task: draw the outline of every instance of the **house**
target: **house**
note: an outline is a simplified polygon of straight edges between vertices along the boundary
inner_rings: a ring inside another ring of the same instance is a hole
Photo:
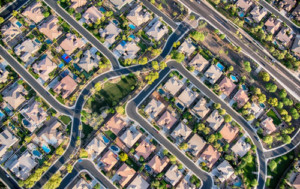
[[[103,15],[102,14],[95,6],[91,6],[93,7],[88,8],[82,16],[82,18],[84,18],[86,24],[92,24],[96,22],[98,21],[96,20],[100,20]]]
[[[159,41],[164,35],[168,33],[168,28],[159,20],[157,20],[149,29],[146,33],[148,35],[154,39],[154,40]]]
[[[194,101],[197,98],[198,94],[199,93],[195,92],[189,88],[185,88],[187,89],[184,89],[180,95],[178,97],[179,101],[184,104],[185,107],[189,107]]]
[[[70,7],[71,8],[76,9],[85,5],[86,5],[87,1],[88,0],[71,0],[71,4],[72,3]]]
[[[177,186],[176,189],[195,189],[195,186],[191,186],[187,180],[186,179],[182,179]]]
[[[45,112],[41,106],[41,103],[38,102],[34,100],[29,103],[25,105],[21,111],[22,114],[30,124],[29,125],[25,125],[26,127],[31,133],[45,121],[48,115],[46,111]]]
[[[62,125],[61,124],[61,123],[55,120],[55,121],[50,124],[48,124],[41,129],[43,130],[40,130],[36,136],[37,136],[37,139],[33,140],[40,144],[42,147],[45,142],[48,145],[50,145],[56,148],[64,141],[64,136],[62,130],[60,129]]]
[[[33,21],[37,24],[38,23],[42,20],[44,19],[43,11],[42,8],[42,4],[40,2],[36,2],[28,6],[27,7],[22,13],[22,15],[23,15]]]
[[[235,139],[239,132],[239,128],[237,127],[232,126],[230,123],[226,123],[222,129],[221,128],[220,133],[225,140],[229,143],[230,143]]]
[[[218,66],[214,64],[212,65],[211,65],[207,71],[206,71],[204,75],[205,75],[205,76],[209,81],[212,85],[213,84],[222,76],[222,71],[217,67]]]
[[[88,182],[82,178],[79,178],[81,179],[77,182],[76,183],[74,187],[71,189],[92,189],[92,188]]]
[[[136,172],[135,170],[131,168],[125,163],[123,163],[123,165],[117,170],[116,175],[118,175],[118,183],[123,187],[128,183],[135,174]]]
[[[217,162],[221,155],[221,153],[216,150],[212,145],[208,145],[206,149],[204,150],[200,156],[201,159],[205,162],[207,167],[212,168],[215,163]]]
[[[149,116],[153,118],[157,117],[166,106],[160,101],[155,99],[152,99],[147,105],[144,109],[144,112],[149,115]]]
[[[237,155],[241,157],[242,157],[250,150],[251,146],[251,145],[245,142],[245,138],[240,138],[236,144],[232,146],[231,150]]]
[[[291,34],[291,30],[286,27],[283,27],[278,33],[275,38],[276,40],[280,42],[283,46],[288,47],[290,46],[292,38],[293,38],[293,35]]]
[[[262,129],[264,130],[264,134],[268,135],[274,132],[275,130],[276,132],[276,128],[273,122],[273,119],[269,117],[268,117],[262,121],[260,125],[261,125]]]
[[[160,118],[157,122],[158,125],[169,130],[177,121],[177,120],[169,111],[165,111],[165,112]]]
[[[159,173],[162,172],[165,167],[166,167],[169,162],[169,160],[167,156],[165,156],[161,159],[158,155],[155,155],[149,162],[148,164],[152,169],[155,173]]]
[[[35,162],[30,153],[26,150],[20,157],[15,159],[9,166],[10,171],[14,173],[16,176],[17,177],[22,180],[26,180],[30,175],[31,170],[37,165],[37,162]]]
[[[194,134],[194,135],[188,142],[188,151],[190,151],[193,155],[193,156],[197,157],[198,153],[203,149],[206,144],[206,143],[201,137],[196,134]]]
[[[203,97],[202,97],[193,108],[192,110],[198,117],[203,118],[205,117],[210,110],[207,103],[206,99]]]
[[[36,63],[35,62],[32,66],[33,71],[37,74],[39,74],[39,76],[45,83],[50,78],[49,74],[57,68],[57,65],[53,62],[51,60],[48,56],[44,58]]]
[[[151,19],[151,14],[145,9],[140,5],[137,6],[133,9],[131,10],[127,16],[127,19],[131,21],[135,26],[139,26],[148,21]]]
[[[237,107],[240,108],[241,108],[248,102],[249,98],[246,92],[242,89],[240,89],[235,95],[233,98],[235,102],[236,100],[237,104]]]
[[[234,170],[232,166],[230,165],[228,161],[224,160],[220,165],[218,165],[216,169],[218,170],[218,174],[217,176],[218,178],[222,183],[227,180],[233,175],[234,175]]]
[[[292,184],[292,186],[296,189],[300,189],[300,175],[299,172]]]
[[[60,82],[58,82],[53,88],[54,92],[56,92],[56,93],[61,95],[64,99],[70,96],[70,94],[72,94],[75,90],[77,86],[77,83],[73,80],[75,79],[72,79],[70,75],[65,76]]]
[[[131,148],[139,139],[142,135],[134,126],[132,126],[126,130],[121,136],[120,139],[125,143],[128,148]]]
[[[264,26],[266,27],[267,32],[272,33],[270,34],[274,34],[279,28],[281,24],[281,22],[277,19],[271,16],[272,17],[268,17],[270,18],[265,22]]]
[[[185,54],[187,58],[188,57],[196,50],[196,47],[192,44],[192,40],[189,38],[187,39],[179,46],[178,51]]]
[[[147,189],[150,185],[141,175],[137,175],[133,181],[128,185],[127,189]]]
[[[9,76],[9,72],[5,69],[5,66],[2,67],[0,62],[0,83],[3,83],[7,82],[8,76]]]
[[[175,164],[171,166],[168,170],[165,175],[165,179],[169,182],[170,182],[172,186],[175,186],[181,178],[184,175],[178,170],[178,166]]]
[[[36,41],[30,40],[32,39],[28,39],[19,44],[15,47],[14,46],[14,51],[16,54],[16,55],[20,56],[21,60],[25,62],[25,63],[30,60],[31,57],[32,59],[32,55],[36,53],[40,48],[40,44]]]
[[[256,5],[255,6],[250,13],[252,17],[253,20],[257,23],[259,23],[262,19],[263,18],[267,15],[268,12],[266,8],[264,8],[266,7],[260,8],[260,6]]]
[[[140,51],[140,47],[133,41],[130,42],[122,41],[113,51],[116,56],[119,57],[123,56],[124,59],[133,59],[137,56],[135,55]]]
[[[67,35],[66,33],[66,38],[64,39],[60,45],[64,50],[66,54],[70,55],[78,48],[82,47],[84,44],[83,40],[81,38],[77,38],[75,34],[68,33]]]
[[[15,23],[9,22],[8,23],[3,26],[2,25],[1,32],[3,42],[7,43],[9,42],[23,32],[21,30]]]
[[[114,116],[110,118],[110,119],[105,125],[104,129],[107,130],[111,130],[115,135],[119,135],[118,134],[121,130],[127,126],[127,123],[122,119],[121,115],[117,114],[114,115]]]
[[[279,3],[280,10],[281,9],[283,9],[288,12],[291,11],[292,8],[296,5],[297,1],[295,0],[281,0]]]
[[[116,35],[117,37],[122,30],[119,28],[118,28],[116,24],[112,22],[110,22],[106,27],[105,29],[100,28],[99,31],[100,36],[105,39],[104,45],[108,48],[116,41]]]
[[[120,10],[121,8],[127,4],[129,4],[134,0],[110,0],[110,1],[116,8]]]
[[[112,151],[108,150],[110,151],[107,151],[103,157],[102,157],[100,161],[101,161],[104,167],[105,172],[106,171],[110,171],[114,165],[118,162],[117,155],[115,155]]]
[[[293,51],[299,58],[300,56],[300,35],[296,35],[295,39],[292,46],[291,51]]]
[[[23,86],[23,85],[16,83],[14,83],[14,84],[5,89],[2,93],[3,98],[12,108],[16,110],[22,104],[26,101],[25,97],[28,93],[28,92]]]
[[[198,53],[197,54],[188,64],[188,66],[193,67],[194,67],[194,69],[200,72],[208,65],[209,65],[209,61],[204,58],[203,56]]]
[[[245,13],[250,8],[253,3],[251,0],[238,0],[235,5],[236,5],[237,9],[238,8]]]
[[[295,19],[296,21],[300,21],[300,5],[299,3],[292,13],[292,15]]]
[[[149,143],[144,140],[143,140],[135,150],[136,154],[135,155],[136,159],[140,159],[141,155],[144,159],[147,159],[152,152],[156,149],[155,145]]]
[[[62,31],[59,31],[58,19],[55,17],[51,15],[52,16],[49,16],[45,22],[39,27],[39,31],[43,33],[45,35],[51,40],[57,39],[62,33]]]
[[[187,125],[182,122],[180,122],[173,131],[171,135],[173,138],[180,142],[181,142],[187,139],[187,138],[192,132],[192,131]]]
[[[86,72],[90,72],[92,70],[96,67],[98,67],[100,60],[100,56],[96,54],[97,50],[93,47],[89,50],[87,50],[83,53],[82,57],[78,63],[78,66],[85,70]]]
[[[18,137],[17,139],[14,134],[10,132],[7,128],[4,128],[2,132],[0,134],[0,159],[6,152],[6,151],[18,141]]]
[[[96,138],[95,136],[92,141],[87,145],[85,149],[91,158],[94,159],[106,148],[106,144],[102,141],[101,137],[102,136],[98,134],[97,136],[96,134]]]
[[[251,107],[249,109],[249,113],[254,115],[256,119],[257,118],[258,118],[263,111],[263,108],[259,105],[258,104],[253,102],[251,105]]]
[[[230,95],[235,88],[236,86],[233,82],[232,80],[227,77],[224,77],[224,78],[220,83],[219,85],[220,89],[221,92],[228,97],[229,95],[230,97]]]
[[[210,127],[215,131],[220,127],[224,120],[223,116],[219,115],[218,110],[214,110],[209,116],[206,121],[209,123],[209,127]]]
[[[175,76],[171,78],[165,83],[166,84],[162,87],[165,89],[174,96],[175,96],[176,93],[183,87],[184,83],[176,77]]]

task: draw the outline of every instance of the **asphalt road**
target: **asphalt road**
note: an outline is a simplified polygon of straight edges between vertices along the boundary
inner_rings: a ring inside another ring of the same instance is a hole
[[[11,179],[9,175],[9,177],[5,176],[8,174],[5,172],[6,171],[1,168],[3,167],[0,167],[0,177],[5,184],[11,189],[17,189],[21,188],[17,185],[19,184],[17,183],[12,179]]]
[[[0,13],[0,17],[4,18],[5,20],[9,18],[10,17],[12,12],[14,11],[12,10],[17,10],[28,2],[30,0],[17,0],[15,1]]]

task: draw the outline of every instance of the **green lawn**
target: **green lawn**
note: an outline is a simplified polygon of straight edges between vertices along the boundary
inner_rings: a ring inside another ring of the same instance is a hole
[[[271,117],[273,119],[273,123],[276,125],[282,124],[281,123],[281,121],[277,116],[273,110],[270,110],[267,114],[267,116]]]
[[[71,122],[71,118],[68,116],[63,115],[59,117],[60,120],[66,125],[67,125]]]
[[[112,131],[108,130],[109,131],[105,131],[104,133],[113,140],[117,139],[116,138],[116,136]]]
[[[83,123],[82,124],[83,128],[82,126],[82,131],[84,135],[84,139],[93,131],[93,127],[90,126]]]
[[[250,181],[247,183],[252,183],[250,182],[257,178],[257,175],[253,172],[256,172],[256,166],[255,162],[257,162],[253,159],[254,160],[250,163],[247,163],[245,167],[243,169],[244,173],[243,174],[244,178],[244,182],[245,180]]]

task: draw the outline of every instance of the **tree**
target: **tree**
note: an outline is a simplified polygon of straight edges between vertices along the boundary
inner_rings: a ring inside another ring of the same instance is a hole
[[[76,20],[80,20],[82,16],[81,13],[76,13],[75,16]]]
[[[249,61],[245,61],[244,63],[244,67],[247,72],[251,72],[252,69],[251,68],[250,62]]]
[[[253,179],[251,182],[251,186],[254,187],[255,187],[259,184],[258,183],[257,179]]]
[[[159,4],[157,8],[160,10],[162,10],[163,9],[162,4]]]
[[[128,155],[126,153],[122,152],[119,154],[119,159],[124,162],[128,159]]]
[[[226,35],[225,34],[222,34],[219,36],[222,40],[225,39]]]
[[[292,106],[293,104],[293,100],[292,99],[284,98],[283,100],[283,104],[286,106]]]
[[[270,169],[273,171],[277,168],[277,164],[275,160],[271,160],[269,164]]]
[[[195,20],[195,15],[190,15],[189,20]]]
[[[290,144],[291,142],[291,137],[288,135],[283,135],[283,142],[286,144]]]
[[[178,169],[180,170],[183,169],[183,166],[180,162],[178,165]]]
[[[72,164],[68,164],[67,167],[68,174],[69,173],[71,173],[73,169],[73,168]]]
[[[58,154],[59,156],[63,155],[64,151],[63,147],[62,146],[61,144],[56,150],[55,152],[57,156]]]
[[[264,94],[259,94],[258,97],[258,102],[260,103],[264,103],[266,100],[266,95]]]
[[[200,123],[196,125],[197,130],[199,131],[203,131],[205,129],[205,125],[202,123]]]
[[[246,117],[247,121],[250,121],[254,119],[256,117],[252,114],[250,114]]]
[[[49,17],[50,13],[47,11],[43,13],[43,14],[45,18]]]
[[[211,134],[213,135],[211,135],[208,137],[208,141],[209,143],[213,143],[216,139],[215,135]]]
[[[296,108],[292,108],[290,111],[291,115],[295,121],[296,120],[299,119],[299,114]]]
[[[155,4],[155,0],[150,0],[151,4]]]
[[[172,155],[170,155],[169,158],[172,163],[174,163],[175,162],[176,164],[176,156]]]
[[[119,114],[125,115],[125,108],[123,106],[119,106],[117,107],[116,108],[116,112]]]
[[[219,109],[218,111],[220,115],[225,115],[226,114],[226,110],[224,109]]]
[[[63,177],[62,176],[59,170],[58,172],[53,175],[45,184],[43,187],[44,188],[50,189],[54,189],[58,188],[61,182]]]
[[[155,70],[159,70],[159,65],[157,61],[152,61],[152,68]]]
[[[80,151],[80,155],[79,153],[80,158],[87,158],[88,157],[88,153],[85,149],[81,149]]]
[[[268,82],[269,82],[270,78],[270,76],[267,72],[263,71],[262,70],[259,74],[259,75],[262,79],[263,81]]]
[[[1,24],[5,21],[3,17],[0,17],[0,24]]]
[[[180,144],[179,148],[182,150],[187,150],[188,146],[188,144],[183,142],[183,143]]]
[[[228,71],[231,72],[235,69],[234,68],[233,66],[229,66]]]
[[[177,51],[172,51],[171,56],[171,58],[178,62],[179,63],[180,63],[185,59],[185,55],[184,54]]]
[[[13,9],[12,16],[16,17],[19,13],[18,11],[14,10]]]
[[[159,74],[158,72],[151,72],[144,78],[149,82],[147,82],[150,86],[157,78],[158,80]]]
[[[270,104],[272,106],[276,107],[278,104],[278,99],[274,97],[275,98],[270,97],[268,100],[268,104]]]
[[[279,92],[279,97],[282,99],[286,98],[287,94],[287,93],[285,89],[281,89]]]
[[[167,66],[166,62],[162,61],[161,63],[160,61],[160,70],[162,70],[166,68]]]
[[[266,84],[266,88],[269,92],[273,93],[276,92],[277,88],[277,85],[273,83],[268,83]]]
[[[190,34],[193,39],[198,42],[203,42],[205,39],[205,35],[201,32],[195,31]]]
[[[270,136],[266,136],[263,138],[263,142],[264,142],[269,145],[273,143],[273,137],[269,135]]]
[[[219,103],[214,103],[214,105],[213,105],[215,109],[220,109],[221,108],[221,104]]]
[[[225,124],[226,123],[228,123],[232,121],[232,117],[229,115],[227,113],[224,117]]]
[[[99,82],[97,83],[96,83],[94,87],[97,92],[99,92],[100,91],[102,87],[101,88],[101,83]]]

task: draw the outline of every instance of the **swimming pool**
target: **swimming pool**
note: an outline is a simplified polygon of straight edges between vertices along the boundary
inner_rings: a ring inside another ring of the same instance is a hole
[[[104,13],[107,11],[103,8],[105,7],[100,7],[99,10]]]
[[[117,153],[121,150],[117,147],[118,146],[113,145],[109,148],[112,148],[110,149]]]
[[[30,124],[30,122],[25,119],[23,119],[22,122],[25,127],[28,127]]]
[[[47,154],[52,150],[49,148],[49,147],[44,144],[43,143],[42,148]]]
[[[64,63],[60,63],[58,66],[59,68],[63,68],[64,67]]]
[[[18,21],[16,21],[16,25],[19,27],[22,27],[22,24]]]
[[[218,70],[223,71],[224,70],[224,66],[220,63],[219,62],[215,65],[220,69]]]
[[[165,92],[164,90],[160,88],[159,90],[158,88],[158,92],[162,95],[166,93]]]
[[[132,29],[134,30],[136,27],[132,24],[127,25]]]
[[[42,154],[37,150],[33,150],[32,154],[33,152],[33,156],[34,155],[38,157],[41,157]]]
[[[130,37],[128,38],[132,38],[133,40],[137,38],[132,34],[128,36]]]
[[[49,39],[48,39],[44,41],[48,44],[52,44],[52,41]]]
[[[35,39],[35,42],[40,43],[42,43],[37,39]]]
[[[0,109],[0,119],[2,119],[6,116],[5,115]]]
[[[184,106],[180,103],[179,102],[176,104],[182,111],[184,108]]]
[[[240,179],[238,182],[234,183],[234,186],[241,187],[242,185],[242,181]]]
[[[244,85],[242,85],[242,89],[245,91],[247,91],[247,87]]]
[[[11,115],[12,111],[9,107],[6,106],[4,109],[7,114],[10,115]]]
[[[127,42],[123,40],[123,42],[122,40],[120,44],[122,44],[120,45],[124,47],[125,46]]]
[[[120,23],[116,20],[113,20],[112,22],[117,25]]]
[[[265,104],[263,103],[258,104],[261,106],[259,107],[265,108]]]
[[[245,13],[243,12],[242,11],[239,15],[240,17],[244,17]]]
[[[31,26],[30,24],[30,28],[32,28],[32,29],[36,27],[33,23]]]
[[[230,79],[234,82],[237,82],[238,80],[236,76],[232,75],[230,75]]]
[[[151,172],[152,169],[151,168],[149,165],[145,165],[145,169],[147,172]]]
[[[102,136],[103,140],[105,144],[107,144],[111,141],[105,136]]]

